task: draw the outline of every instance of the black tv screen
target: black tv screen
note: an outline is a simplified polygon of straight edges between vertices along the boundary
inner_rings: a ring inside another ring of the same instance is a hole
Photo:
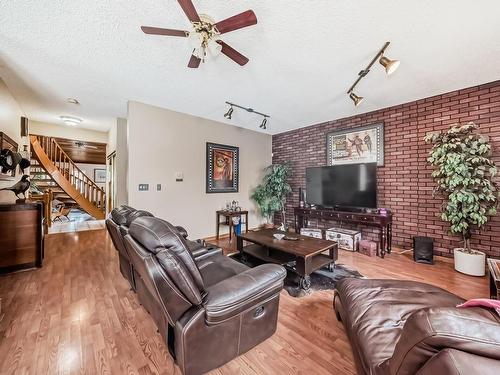
[[[377,167],[376,163],[366,163],[364,164],[349,164],[336,166],[312,167],[306,169],[306,181],[307,203],[327,207],[377,208]]]

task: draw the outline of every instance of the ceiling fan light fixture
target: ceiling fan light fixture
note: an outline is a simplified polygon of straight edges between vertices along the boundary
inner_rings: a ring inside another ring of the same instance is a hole
[[[220,55],[222,51],[222,45],[218,43],[214,40],[210,40],[208,43],[207,48],[209,55],[216,57]]]
[[[363,97],[357,95],[353,92],[350,92],[349,96],[353,101],[355,106],[357,107],[364,99]]]
[[[387,76],[388,75],[390,75],[395,72],[398,68],[400,64],[400,60],[392,60],[384,56],[382,56],[379,61],[380,64],[385,68]]]
[[[75,117],[71,116],[60,116],[60,118],[66,125],[71,126],[76,126],[80,124],[83,120],[80,118]]]
[[[259,126],[260,128],[265,130],[266,128],[267,130],[267,117],[264,117],[264,118],[260,126]]]
[[[224,115],[225,118],[229,120],[231,120],[233,111],[235,110],[233,108],[232,105]]]

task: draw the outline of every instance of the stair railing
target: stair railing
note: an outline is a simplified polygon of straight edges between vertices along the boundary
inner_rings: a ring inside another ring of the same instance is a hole
[[[54,138],[38,135],[34,135],[37,139],[39,144],[53,164],[57,167],[59,171],[71,184],[75,189],[79,191],[81,195],[89,201],[100,210],[105,212],[105,191],[101,188],[93,181],[78,167],[57,142]]]

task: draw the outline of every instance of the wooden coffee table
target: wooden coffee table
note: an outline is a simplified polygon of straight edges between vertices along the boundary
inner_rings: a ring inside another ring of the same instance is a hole
[[[310,278],[310,274],[323,267],[328,266],[332,271],[338,258],[338,247],[336,242],[308,237],[293,233],[287,233],[288,236],[297,238],[299,240],[278,240],[273,237],[274,233],[283,233],[273,229],[265,229],[259,231],[244,233],[237,235],[237,248],[243,260],[247,254],[269,263],[276,263],[284,266],[300,276],[299,285],[301,289],[306,290],[310,288],[311,283]],[[253,243],[247,246],[243,246],[244,241]],[[326,251],[328,255],[324,254]]]

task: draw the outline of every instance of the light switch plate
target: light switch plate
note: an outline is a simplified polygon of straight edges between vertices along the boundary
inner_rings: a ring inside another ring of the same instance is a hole
[[[138,190],[141,191],[148,191],[149,189],[149,184],[139,184]]]
[[[176,172],[175,175],[176,182],[182,182],[183,180],[183,172]]]

